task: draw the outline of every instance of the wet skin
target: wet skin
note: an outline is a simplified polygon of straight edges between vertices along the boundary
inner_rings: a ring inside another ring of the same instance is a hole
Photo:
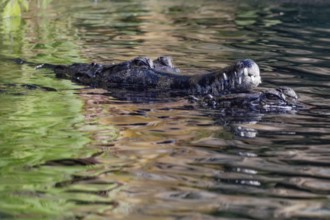
[[[37,68],[43,68],[52,69],[58,78],[70,79],[75,82],[97,88],[102,88],[114,91],[117,89],[126,89],[134,91],[141,91],[156,95],[162,94],[177,95],[190,95],[190,101],[199,103],[202,107],[207,107],[232,110],[243,108],[250,111],[275,112],[282,112],[297,109],[297,96],[294,90],[288,87],[281,87],[274,89],[261,89],[256,87],[261,83],[260,71],[256,63],[249,59],[242,60],[237,62],[232,65],[220,70],[204,74],[192,75],[186,75],[180,74],[180,69],[174,67],[171,56],[161,56],[154,60],[141,56],[128,61],[116,64],[106,65],[92,63],[90,64],[78,63],[70,65],[60,65],[46,64],[38,65]],[[14,59],[16,63],[36,66],[36,64],[19,59]]]
[[[206,74],[190,75],[177,74],[179,70],[173,66],[171,59],[162,56],[154,61],[146,57],[138,57],[128,61],[110,65],[105,65],[93,63],[89,64],[78,63],[70,65],[59,65],[43,64],[38,68],[49,68],[53,70],[57,77],[70,79],[81,84],[107,89],[118,88],[122,88],[141,91],[177,92],[181,94],[207,94],[220,95],[235,92],[247,92],[257,87],[261,82],[259,67],[254,61],[247,59],[239,61],[223,69]]]
[[[201,106],[219,109],[249,109],[250,111],[267,112],[284,112],[291,111],[298,108],[302,108],[301,104],[298,104],[298,96],[292,88],[286,87],[279,87],[275,89],[272,88],[268,89],[264,89],[248,93],[244,93],[230,94],[221,96],[217,96],[207,95],[201,98],[191,96],[190,99],[193,102],[198,102]]]

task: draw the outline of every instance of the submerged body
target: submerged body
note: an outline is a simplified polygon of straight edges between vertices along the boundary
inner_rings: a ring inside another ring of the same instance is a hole
[[[202,107],[209,107],[211,108],[228,110],[232,111],[237,109],[246,111],[247,110],[251,111],[264,112],[286,112],[291,111],[297,109],[302,106],[298,104],[298,96],[292,88],[286,87],[277,87],[279,88],[262,89],[262,90],[245,93],[230,94],[222,96],[217,96],[207,95],[201,98],[191,97],[190,98],[191,101],[199,103]]]
[[[43,64],[36,67],[43,68],[52,69],[58,78],[63,78],[71,80],[81,84],[97,88],[103,88],[114,92],[118,89],[122,91],[120,97],[124,91],[124,98],[128,95],[128,90],[138,91],[149,96],[160,96],[184,95],[191,95],[190,100],[198,103],[202,106],[229,110],[234,110],[244,109],[250,111],[275,112],[291,111],[297,108],[297,96],[293,89],[286,87],[280,87],[276,89],[256,89],[261,82],[260,72],[257,64],[253,61],[249,59],[242,60],[237,62],[232,65],[220,70],[204,74],[190,75],[179,74],[180,70],[173,65],[171,57],[163,56],[153,60],[147,57],[138,57],[128,61],[116,64],[109,65],[105,65],[93,63],[90,64],[78,63],[70,65],[63,65]],[[15,59],[15,62],[35,66],[36,64],[19,59]],[[139,96],[139,100],[144,99]],[[196,98],[194,95],[200,95]]]
[[[221,70],[205,74],[191,75],[176,74],[180,71],[172,65],[172,61],[163,57],[159,58],[154,61],[146,57],[138,57],[133,60],[117,64],[110,65],[94,64],[86,64],[78,63],[70,65],[58,65],[44,64],[39,68],[51,68],[55,72],[57,77],[70,79],[81,84],[107,89],[118,88],[123,88],[131,90],[148,91],[156,91],[161,92],[165,91],[176,92],[180,94],[207,94],[220,95],[235,92],[247,92],[257,87],[261,82],[259,67],[254,61],[247,59],[239,61],[232,65]]]

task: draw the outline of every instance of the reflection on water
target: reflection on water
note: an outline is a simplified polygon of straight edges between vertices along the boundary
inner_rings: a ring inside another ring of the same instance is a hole
[[[0,69],[1,166],[0,179],[0,218],[31,219],[59,218],[76,219],[307,219],[329,219],[330,161],[329,75],[330,71],[328,49],[330,28],[328,3],[324,1],[298,1],[234,1],[230,2],[209,0],[175,1],[53,1],[46,7],[31,6],[22,19],[14,18],[0,21],[0,57],[21,57],[36,62],[66,63],[87,61],[114,62],[126,60],[139,55],[147,55],[154,58],[160,55],[172,55],[176,64],[187,74],[222,67],[235,60],[248,57],[257,61],[261,68],[264,87],[290,86],[296,90],[304,107],[301,111],[282,114],[226,113],[210,109],[202,109],[183,98],[144,98],[133,94],[120,100],[115,92],[79,87],[68,81],[55,79],[52,73],[14,64],[2,58]]]

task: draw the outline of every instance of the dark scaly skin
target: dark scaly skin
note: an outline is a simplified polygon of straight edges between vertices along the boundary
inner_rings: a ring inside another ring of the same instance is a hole
[[[265,89],[248,93],[242,93],[232,94],[221,96],[215,97],[211,95],[207,95],[201,99],[194,97],[190,97],[191,101],[197,102],[204,107],[209,107],[219,109],[228,109],[232,110],[237,109],[249,109],[250,111],[267,112],[284,112],[291,111],[300,107],[298,103],[298,97],[294,90],[288,87],[279,87],[275,89]]]
[[[295,110],[302,106],[296,103],[298,98],[294,90],[288,87],[281,87],[274,89],[266,89],[254,88],[261,82],[258,67],[252,60],[246,60],[240,61],[233,65],[217,72],[199,75],[190,76],[175,74],[181,71],[173,66],[171,57],[163,56],[152,61],[149,57],[137,57],[129,61],[111,65],[89,64],[74,64],[66,66],[60,65],[44,64],[37,67],[53,69],[58,78],[67,78],[82,84],[94,87],[99,87],[107,89],[119,88],[124,88],[133,90],[146,91],[145,95],[169,94],[173,96],[173,91],[180,91],[176,94],[189,95],[194,94],[199,95],[208,94],[203,97],[197,98],[191,95],[190,99],[204,107],[210,107],[232,112],[233,111],[241,112],[241,110],[245,111],[260,112],[285,112]],[[14,59],[16,63],[35,66],[36,64],[19,59]],[[128,91],[124,93],[127,98]],[[113,95],[117,94],[115,89]],[[139,100],[144,99],[139,96]],[[161,93],[165,91],[170,93]],[[131,94],[136,94],[135,91]]]
[[[133,60],[111,65],[91,64],[86,64],[78,63],[70,65],[57,65],[45,64],[39,67],[53,69],[57,77],[70,79],[81,84],[107,89],[118,88],[122,88],[140,91],[153,91],[164,92],[168,91],[172,92],[175,91],[181,94],[207,94],[220,95],[235,92],[247,92],[257,87],[261,82],[260,73],[257,64],[253,61],[248,59],[236,62],[235,64],[221,70],[205,74],[191,75],[193,76],[177,74],[168,71],[164,72],[159,70],[158,64],[155,66],[152,60],[146,57],[138,57]],[[165,68],[173,68],[171,63],[165,65],[161,62],[162,66],[169,65]]]
[[[203,109],[208,108],[215,109],[215,111],[208,111],[208,115],[214,119],[216,124],[219,124],[237,136],[244,138],[252,138],[256,137],[258,133],[258,129],[245,125],[258,123],[263,117],[265,113],[280,114],[284,113],[287,114],[295,113],[296,111],[305,109],[307,106],[298,102],[298,98],[294,90],[288,87],[281,87],[274,89],[258,88],[257,91],[246,93],[230,94],[216,97],[211,95],[207,95],[203,97],[190,96],[190,100],[202,107]]]

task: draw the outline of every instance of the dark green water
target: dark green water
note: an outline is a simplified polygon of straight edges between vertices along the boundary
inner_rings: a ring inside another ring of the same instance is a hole
[[[330,6],[326,1],[296,1],[240,1],[184,0],[78,1],[30,1],[29,10],[23,13],[23,18],[0,18],[0,219],[222,219],[330,219],[330,55]],[[80,62],[117,62],[127,60],[140,55],[146,55],[155,58],[161,55],[172,55],[175,63],[186,74],[223,67],[238,59],[253,58],[262,70],[263,87],[289,86],[295,89],[306,108],[300,111],[286,114],[223,115],[219,111],[184,107],[188,104],[185,98],[137,103],[118,99],[101,90],[82,87],[69,81],[56,79],[50,72],[8,62],[8,57],[19,57],[35,62],[65,63]],[[23,84],[35,84],[40,86],[28,87]]]

